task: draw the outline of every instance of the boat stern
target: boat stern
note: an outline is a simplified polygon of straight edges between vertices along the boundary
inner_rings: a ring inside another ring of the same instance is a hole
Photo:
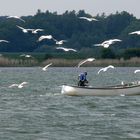
[[[75,95],[75,91],[76,92],[74,88],[72,86],[62,85],[61,94],[68,95],[72,95],[70,96]]]

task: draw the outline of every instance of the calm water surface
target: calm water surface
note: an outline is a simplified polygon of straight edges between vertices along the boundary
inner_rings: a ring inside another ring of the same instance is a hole
[[[1,80],[0,85],[0,139],[3,140],[94,140],[117,140],[121,139],[126,140],[140,140],[140,96],[120,96],[94,97],[90,96],[80,97],[74,97],[61,95],[60,91],[63,84],[77,84],[77,79],[78,73],[84,71],[88,71],[88,78],[90,85],[98,86],[120,84],[122,80],[126,83],[138,80],[140,82],[140,73],[134,74],[133,71],[139,68],[121,68],[119,67],[113,70],[110,70],[104,73],[96,74],[100,68],[56,68],[50,67],[46,72],[42,71],[40,67],[36,67],[34,68],[0,68],[0,76]],[[14,83],[20,83],[24,81],[29,82],[24,88],[20,89],[16,88],[9,88],[9,86]]]

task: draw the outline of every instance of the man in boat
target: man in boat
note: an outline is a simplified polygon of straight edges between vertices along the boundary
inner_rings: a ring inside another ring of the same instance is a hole
[[[83,72],[85,73],[81,73],[78,77],[79,82],[78,80],[78,86],[87,86],[88,80],[87,82],[86,75],[87,77],[87,72]]]

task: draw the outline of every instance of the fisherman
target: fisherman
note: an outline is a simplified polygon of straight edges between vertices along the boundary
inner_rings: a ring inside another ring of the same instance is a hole
[[[85,73],[81,73],[78,77],[79,82],[78,80],[78,86],[87,86],[88,80],[87,82],[86,75],[87,77],[87,72],[83,72]]]

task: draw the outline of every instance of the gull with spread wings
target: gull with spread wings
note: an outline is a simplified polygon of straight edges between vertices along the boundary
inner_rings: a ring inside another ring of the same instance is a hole
[[[83,60],[78,63],[78,68],[82,65],[87,62],[91,62],[95,60],[95,58],[88,58],[84,60]]]
[[[9,43],[9,41],[5,40],[0,40],[0,43],[5,42],[5,43]]]
[[[63,40],[57,41],[56,39],[56,44],[59,45],[61,45],[65,42],[67,42],[67,40]]]
[[[128,34],[130,35],[134,35],[132,34],[140,35],[140,31],[135,31],[130,33]]]
[[[9,86],[9,88],[18,87],[19,88],[23,88],[24,86],[25,85],[29,83],[27,82],[23,82],[19,84],[13,84]]]
[[[14,16],[7,16],[8,19],[12,18],[21,20],[21,21],[25,22],[26,21],[21,18],[22,17]]]
[[[117,39],[109,39],[111,40],[107,40],[103,42],[100,44],[94,44],[94,46],[103,46],[104,48],[108,48],[110,45],[115,43],[116,42],[121,42],[123,40]]]
[[[102,70],[104,72],[108,70],[110,68],[114,69],[115,67],[111,65],[108,66],[104,68],[102,68],[98,71],[98,75]]]
[[[94,21],[98,21],[98,20],[92,17],[92,18],[83,17],[79,17],[79,19],[83,19],[89,21],[89,22]]]
[[[138,70],[135,70],[134,73],[136,73],[140,72],[139,68]]]
[[[38,40],[39,42],[45,39],[50,39],[48,40],[53,39],[55,42],[55,40],[52,35],[43,35],[41,36],[40,36]]]
[[[52,65],[52,63],[49,64],[42,68],[43,71],[46,71],[48,67]]]
[[[33,29],[32,32],[34,34],[38,34],[36,33],[41,32],[45,30],[43,29]]]
[[[34,29],[27,29],[20,26],[16,25],[18,28],[22,30],[22,32],[27,33],[30,31],[32,32]]]
[[[70,51],[77,52],[77,50],[70,48],[58,47],[56,47],[56,49],[60,49],[67,52]]]

